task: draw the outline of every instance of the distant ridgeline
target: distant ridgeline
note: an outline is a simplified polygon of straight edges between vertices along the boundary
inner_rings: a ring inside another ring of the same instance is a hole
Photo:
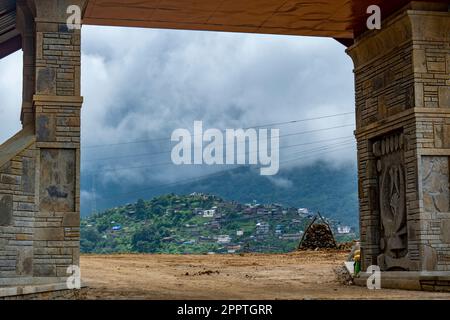
[[[139,198],[148,199],[169,193],[182,194],[190,194],[194,192],[212,193],[224,199],[238,201],[242,203],[248,203],[256,200],[260,203],[281,203],[285,206],[294,207],[305,207],[313,211],[320,211],[326,216],[347,225],[358,228],[357,170],[354,164],[338,168],[334,168],[324,163],[317,163],[313,165],[295,168],[281,168],[277,176],[271,177],[262,177],[257,170],[247,167],[243,167],[186,183],[169,186],[160,186],[156,183],[150,182],[146,185],[135,187],[146,191],[130,194],[130,188],[122,183],[115,184],[111,182],[105,185],[97,184],[97,202],[95,206],[88,200],[82,201],[82,212],[83,216],[89,215],[96,206],[101,210],[122,205],[128,202],[134,202]],[[91,190],[92,179],[86,176],[82,178],[82,190]],[[121,192],[126,195],[118,197],[109,196]]]
[[[306,208],[286,208],[279,204],[259,204],[255,201],[244,205],[234,201],[226,201],[217,196],[200,193],[193,193],[185,196],[172,194],[156,197],[149,201],[140,200],[136,203],[110,209],[82,219],[81,226],[81,250],[85,253],[114,253],[123,252],[162,253],[225,253],[258,252],[276,253],[296,250],[305,229],[310,223],[312,215]],[[328,219],[338,241],[348,241],[356,238],[355,230],[349,226],[341,225],[336,221]]]

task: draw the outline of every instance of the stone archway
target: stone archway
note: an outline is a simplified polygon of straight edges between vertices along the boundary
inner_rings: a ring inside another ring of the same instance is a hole
[[[74,4],[84,8],[84,23],[93,24],[309,35],[334,37],[349,46],[348,52],[355,64],[358,155],[361,245],[364,270],[371,265],[379,265],[391,281],[383,284],[395,287],[401,286],[399,279],[413,280],[419,289],[424,283],[439,285],[439,280],[450,278],[450,202],[449,179],[450,135],[450,19],[447,1],[378,1],[386,13],[381,30],[364,30],[366,2],[330,1],[319,5],[322,16],[312,21],[301,20],[312,11],[300,1],[293,1],[290,12],[276,1],[264,6],[256,2],[241,7],[230,0],[228,9],[183,3],[170,14],[149,2],[139,7],[123,2],[115,5],[105,1],[72,0],[54,1],[17,0],[17,29],[21,36],[20,47],[15,33],[0,45],[2,55],[22,47],[24,54],[24,82],[22,112],[23,130],[0,147],[0,285],[13,285],[62,282],[67,276],[67,266],[79,264],[80,110],[83,100],[80,94],[80,30],[67,28],[67,7]],[[426,278],[422,271],[430,271],[434,278]],[[389,271],[402,271],[401,278]]]

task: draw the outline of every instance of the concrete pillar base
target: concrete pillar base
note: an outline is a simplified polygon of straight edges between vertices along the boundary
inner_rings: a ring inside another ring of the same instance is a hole
[[[68,290],[65,282],[55,282],[55,283],[35,285],[17,286],[13,286],[0,288],[0,300],[54,300],[61,299],[63,300],[76,299],[80,300],[85,298],[88,289],[85,285],[80,289],[70,290],[69,288]]]
[[[381,272],[381,288],[384,289],[420,290],[425,291],[450,292],[450,272],[439,272],[435,271],[429,272],[416,272],[394,271],[389,272]],[[354,279],[355,285],[366,287],[367,285],[367,280],[371,274],[369,273],[361,273]]]

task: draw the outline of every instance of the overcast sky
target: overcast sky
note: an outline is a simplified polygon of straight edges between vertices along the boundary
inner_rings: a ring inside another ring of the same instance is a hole
[[[352,64],[342,45],[332,39],[224,33],[100,27],[84,27],[82,37],[82,94],[85,99],[82,116],[82,169],[85,175],[100,171],[98,183],[118,182],[131,188],[145,184],[170,182],[227,167],[213,168],[163,165],[170,161],[171,133],[178,128],[192,129],[195,120],[203,120],[205,128],[238,128],[352,112],[354,108],[354,90]],[[280,167],[304,165],[322,159],[335,166],[354,162],[356,157],[354,143],[352,138],[354,115],[350,115],[279,126],[281,137],[281,162],[306,156],[303,160],[287,162]],[[4,141],[20,129],[21,53],[16,53],[0,61],[0,142]],[[321,148],[333,145],[339,150],[325,153]],[[350,125],[345,127],[308,133],[301,132]],[[115,145],[110,144],[143,140],[147,142]],[[128,167],[144,167],[114,171],[108,169]],[[84,190],[83,197],[89,197],[88,190]],[[335,139],[329,142],[319,142],[327,139]],[[160,164],[151,169],[150,164]],[[306,144],[296,147],[288,146]]]

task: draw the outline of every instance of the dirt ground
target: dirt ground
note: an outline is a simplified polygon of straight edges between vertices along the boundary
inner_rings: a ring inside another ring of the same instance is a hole
[[[82,278],[89,287],[87,299],[166,299],[171,300],[188,299],[237,299],[253,299],[257,300],[274,299],[450,299],[450,293],[437,293],[395,290],[381,290],[373,291],[362,287],[341,285],[336,279],[333,268],[342,264],[347,256],[347,252],[297,252],[283,255],[258,255],[252,254],[238,255],[85,255],[81,256]]]

